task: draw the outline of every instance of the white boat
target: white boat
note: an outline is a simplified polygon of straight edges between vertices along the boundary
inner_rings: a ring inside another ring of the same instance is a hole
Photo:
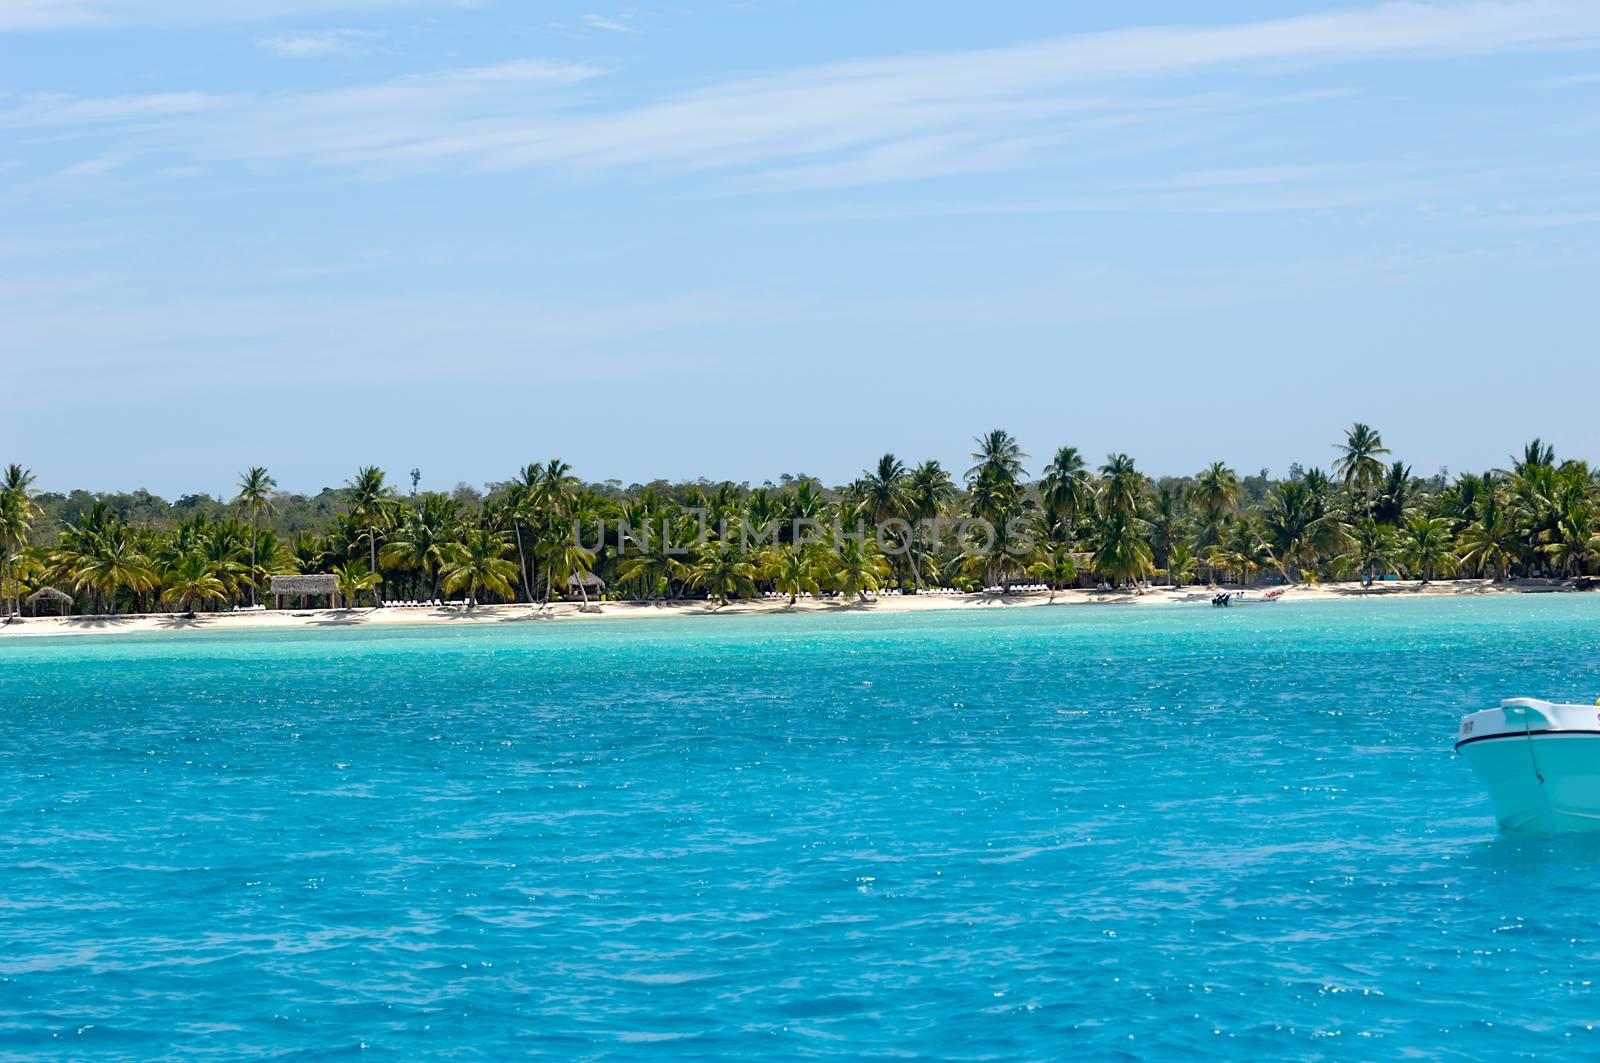
[[[1600,831],[1600,706],[1553,703],[1530,698],[1504,699],[1500,707],[1474,712],[1462,718],[1455,748],[1488,790],[1501,829],[1542,833]]]
[[[1212,597],[1211,604],[1220,607],[1230,607],[1234,605],[1255,604],[1265,604],[1277,602],[1282,598],[1284,591],[1280,589],[1260,594],[1244,591],[1236,591],[1220,592]]]

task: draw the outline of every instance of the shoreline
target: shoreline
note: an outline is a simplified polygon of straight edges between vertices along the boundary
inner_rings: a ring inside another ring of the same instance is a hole
[[[531,604],[428,607],[403,607],[203,613],[191,619],[176,613],[136,614],[105,616],[28,617],[0,626],[0,639],[57,636],[86,636],[162,632],[260,630],[306,628],[355,628],[390,625],[439,625],[706,616],[813,613],[902,614],[917,612],[1084,606],[1206,605],[1222,588],[1194,585],[1178,588],[1155,587],[1140,593],[1073,589],[1059,592],[1052,603],[1048,591],[1020,591],[1005,595],[999,593],[894,595],[862,602],[854,599],[803,599],[791,607],[784,599],[734,602],[720,608],[704,600],[600,602],[584,613],[579,602],[557,602],[542,610]],[[1495,580],[1441,580],[1426,584],[1415,581],[1388,581],[1364,588],[1357,582],[1285,587],[1282,601],[1297,602],[1403,599],[1542,593],[1582,593],[1564,579]],[[1279,587],[1248,591],[1253,598]]]

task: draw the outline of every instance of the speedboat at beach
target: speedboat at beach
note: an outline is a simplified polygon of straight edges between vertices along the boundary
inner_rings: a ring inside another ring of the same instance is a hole
[[[1474,712],[1462,718],[1455,748],[1488,790],[1501,829],[1544,833],[1600,831],[1600,705],[1557,704],[1530,698],[1510,698],[1496,708]]]
[[[1234,605],[1272,603],[1281,599],[1284,593],[1283,589],[1278,589],[1261,594],[1254,594],[1244,591],[1220,592],[1212,598],[1211,605],[1221,607],[1230,607]]]

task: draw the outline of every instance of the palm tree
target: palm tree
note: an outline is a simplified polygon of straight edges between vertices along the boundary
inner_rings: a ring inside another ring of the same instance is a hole
[[[1550,542],[1541,548],[1555,563],[1564,576],[1583,575],[1600,542],[1600,528],[1596,527],[1595,506],[1588,499],[1571,499],[1557,523]]]
[[[1262,520],[1262,531],[1274,559],[1286,579],[1296,582],[1306,581],[1322,560],[1338,555],[1348,545],[1347,529],[1339,514],[1329,506],[1329,484],[1326,475],[1319,470],[1311,470],[1300,479],[1280,484],[1269,498]]]
[[[1442,572],[1448,572],[1454,560],[1449,521],[1441,517],[1430,517],[1418,515],[1408,521],[1401,543],[1402,558],[1410,570],[1420,575],[1423,582],[1429,582]]]
[[[690,572],[688,583],[692,586],[704,588],[709,596],[717,602],[719,608],[726,605],[732,596],[754,597],[756,593],[755,580],[759,577],[756,568],[742,553],[734,541],[711,540],[702,547]]]
[[[1163,481],[1157,488],[1151,504],[1148,523],[1154,563],[1158,569],[1169,569],[1172,554],[1180,548],[1187,549],[1186,520],[1184,514],[1184,496],[1181,488]]]
[[[90,589],[109,603],[111,615],[117,615],[118,595],[123,589],[138,594],[149,591],[156,581],[148,560],[138,549],[134,538],[125,526],[119,524],[94,537],[87,552],[76,559],[72,575],[75,589]]]
[[[875,469],[864,471],[856,486],[858,499],[855,511],[858,518],[872,521],[876,534],[882,534],[891,522],[903,522],[905,526],[900,544],[912,570],[913,583],[920,583],[920,576],[916,571],[911,514],[912,504],[907,469],[891,452],[882,456]]]
[[[375,589],[380,582],[377,574],[363,567],[357,561],[347,561],[342,565],[334,566],[333,570],[339,594],[347,608],[354,606],[360,595],[364,592]]]
[[[257,568],[257,556],[256,552],[259,520],[261,513],[271,510],[273,491],[277,484],[264,467],[250,467],[241,475],[238,493],[232,503],[244,507],[250,515],[251,533],[250,569],[253,575]],[[250,605],[256,605],[256,585],[252,577],[250,592]]]
[[[1521,458],[1513,457],[1513,470],[1517,475],[1539,467],[1555,467],[1555,454],[1553,446],[1545,444],[1537,437],[1526,445]]]
[[[1227,538],[1207,551],[1208,564],[1226,569],[1237,575],[1237,581],[1242,585],[1248,584],[1251,576],[1272,560],[1273,555],[1254,519],[1246,516],[1229,523]]]
[[[382,579],[378,574],[377,539],[380,526],[388,519],[393,488],[386,484],[384,471],[374,466],[360,467],[354,478],[346,483],[350,493],[350,517],[369,545],[368,570],[375,578],[372,588],[376,606],[382,607],[382,599],[378,589]]]
[[[537,500],[535,492],[542,471],[541,467],[533,462],[524,466],[512,481],[507,502],[510,508],[522,586],[531,603],[533,592],[532,577],[524,544],[523,527],[525,522],[537,523],[537,517],[534,511]]]
[[[1059,590],[1076,582],[1078,575],[1077,565],[1071,553],[1063,549],[1056,549],[1045,552],[1030,568],[1030,572],[1037,578],[1046,583],[1049,588],[1049,601],[1053,602]]]
[[[1501,479],[1493,474],[1485,474],[1479,481],[1474,507],[1473,518],[1458,534],[1458,558],[1463,567],[1479,575],[1489,573],[1493,579],[1504,579],[1507,575],[1518,537],[1507,507],[1503,500]]]
[[[1223,516],[1236,510],[1241,487],[1238,475],[1221,461],[1215,461],[1198,475],[1190,492],[1190,498],[1199,508],[1201,516],[1201,545],[1209,545],[1218,542],[1220,538],[1220,526]]]
[[[1411,468],[1401,461],[1395,461],[1386,471],[1370,514],[1381,522],[1395,526],[1402,524],[1411,513],[1414,490],[1411,478]]]
[[[976,449],[970,457],[977,463],[966,473],[969,481],[988,476],[1001,481],[1015,481],[1022,477],[1024,471],[1022,462],[1029,456],[1022,452],[1016,439],[1004,430],[997,429],[975,439]]]
[[[869,592],[876,593],[889,573],[889,566],[875,540],[868,538],[849,536],[841,542],[834,563],[833,581],[837,589],[846,597],[855,595],[864,601]]]
[[[1355,524],[1352,533],[1352,550],[1349,556],[1350,560],[1363,575],[1363,585],[1370,587],[1379,573],[1401,575],[1399,546],[1394,527],[1380,523],[1371,517],[1362,517]]]
[[[228,534],[232,529],[220,527],[211,529],[209,534],[202,537],[194,551],[204,557],[215,575],[223,585],[225,596],[237,602],[241,585],[247,584],[254,590],[256,573],[241,560],[244,550],[243,544],[237,536]]]
[[[683,518],[676,520],[664,514],[660,518],[660,534],[648,530],[642,542],[629,545],[629,551],[617,567],[615,579],[624,584],[638,582],[644,585],[647,600],[653,600],[658,593],[672,594],[675,584],[680,584],[689,577],[689,565],[677,554],[689,540],[693,531],[688,520]],[[649,529],[651,524],[645,523],[643,527]]]
[[[826,562],[820,550],[814,545],[798,546],[781,542],[762,555],[761,574],[778,592],[788,595],[788,607],[794,607],[800,595],[819,592],[821,581],[827,574]]]
[[[1087,466],[1077,448],[1066,446],[1059,448],[1046,470],[1039,484],[1041,503],[1046,513],[1062,519],[1066,524],[1070,534],[1075,534],[1077,525],[1093,504],[1093,486]]]
[[[1188,545],[1183,542],[1178,542],[1173,547],[1166,562],[1167,580],[1169,586],[1181,587],[1193,580],[1196,566],[1193,555]]]
[[[420,571],[428,583],[429,590],[426,596],[430,601],[437,598],[442,570],[450,560],[452,547],[457,543],[460,526],[459,505],[455,500],[439,495],[423,495],[421,507],[409,513],[399,522],[379,553],[380,560],[387,567]]]
[[[165,574],[166,588],[162,595],[163,602],[177,603],[181,611],[193,618],[196,604],[226,601],[227,593],[224,583],[216,574],[211,563],[205,558],[195,554],[187,554],[180,558]]]
[[[20,611],[20,588],[16,570],[16,557],[28,539],[33,520],[39,511],[29,492],[35,478],[31,471],[17,464],[9,464],[0,476],[0,558],[4,560],[0,567],[0,604],[8,615],[17,615]]]
[[[1137,518],[1107,503],[1103,491],[1102,506],[1090,534],[1091,564],[1094,570],[1114,585],[1130,581],[1141,594],[1140,582],[1153,571],[1151,551],[1139,533]]]
[[[1383,465],[1379,458],[1391,452],[1383,445],[1380,433],[1359,421],[1348,431],[1344,443],[1334,445],[1339,454],[1334,464],[1334,473],[1342,478],[1346,491],[1360,500],[1359,508],[1364,516],[1367,506],[1367,497],[1371,487],[1383,474]]]
[[[485,591],[504,597],[513,597],[512,581],[517,577],[517,566],[505,556],[511,548],[504,535],[485,528],[478,528],[468,533],[461,542],[451,546],[440,572],[447,593],[454,593],[464,588],[467,592],[467,608],[477,606],[479,593]]]
[[[916,521],[928,521],[936,518],[949,507],[954,500],[956,491],[949,475],[935,459],[923,462],[910,472],[907,489],[909,508]]]
[[[1136,468],[1132,458],[1125,454],[1117,453],[1108,456],[1106,464],[1102,466],[1101,507],[1130,519],[1136,515],[1146,479]]]

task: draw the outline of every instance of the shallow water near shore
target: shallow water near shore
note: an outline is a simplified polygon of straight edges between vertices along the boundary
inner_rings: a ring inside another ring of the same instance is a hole
[[[1546,595],[1253,606],[685,618],[612,622],[38,638],[0,644],[0,1057],[368,1056],[500,1059],[510,1055],[720,1058],[1167,1056],[1202,1051],[1261,1056],[1456,1056],[1600,1049],[1600,839],[1503,837],[1452,740],[1458,714],[1515,694],[1588,701],[1600,694],[1600,595]]]

